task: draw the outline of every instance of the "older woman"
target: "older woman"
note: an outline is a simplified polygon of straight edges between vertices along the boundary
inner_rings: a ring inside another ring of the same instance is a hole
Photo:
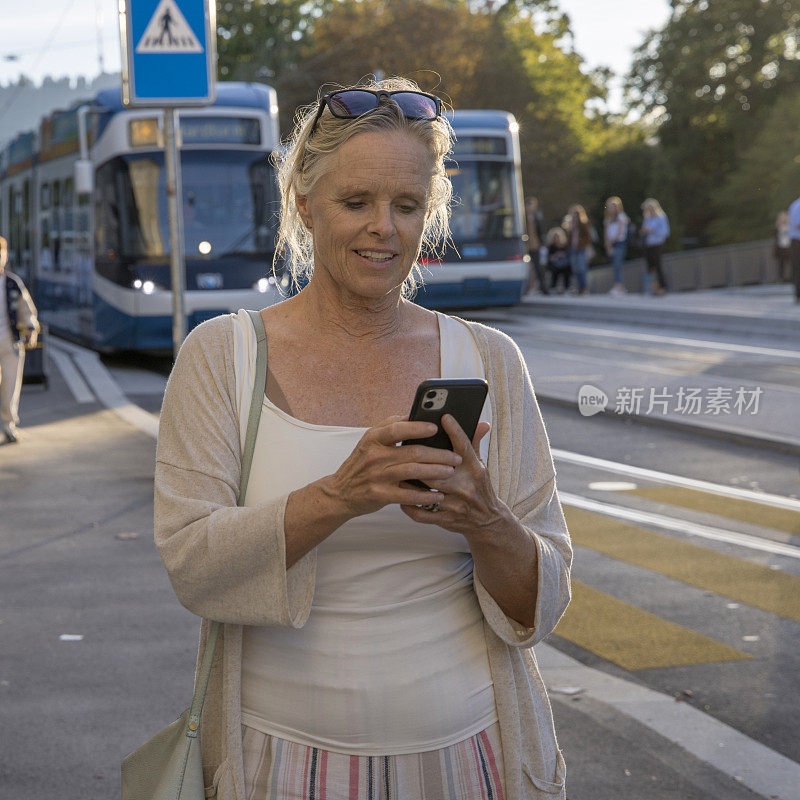
[[[170,378],[161,414],[156,473],[156,541],[180,602],[202,618],[200,657],[211,619],[225,623],[203,712],[202,747],[208,795],[231,800],[294,800],[298,798],[447,798],[459,800],[563,797],[564,765],[554,734],[551,711],[530,647],[551,632],[569,601],[570,543],[557,495],[547,438],[523,359],[512,340],[495,330],[423,309],[409,300],[421,250],[446,234],[450,191],[444,163],[452,138],[439,101],[401,78],[328,94],[302,113],[278,168],[283,196],[280,236],[295,278],[303,271],[309,282],[298,294],[261,312],[268,344],[268,375],[244,506],[237,507],[241,451],[254,377],[256,334],[246,312],[206,321],[187,337]],[[434,434],[436,425],[407,421],[418,383],[438,378],[486,378],[490,396],[472,442],[452,418],[442,420],[454,451],[398,443]],[[431,492],[406,483],[422,479]]]

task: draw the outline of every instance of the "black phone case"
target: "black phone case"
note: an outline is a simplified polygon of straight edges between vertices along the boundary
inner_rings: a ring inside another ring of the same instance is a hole
[[[452,450],[452,444],[448,435],[441,426],[441,417],[445,414],[450,414],[456,419],[471,441],[474,436],[487,394],[488,388],[486,381],[479,379],[432,379],[422,382],[418,387],[409,417],[409,421],[420,421],[437,423],[438,431],[434,436],[422,439],[404,440],[403,445],[418,444],[430,447]],[[430,410],[423,409],[423,401],[428,390],[442,387],[449,389],[447,399],[442,409]],[[428,489],[429,487],[421,481],[413,480],[408,482],[418,487]]]

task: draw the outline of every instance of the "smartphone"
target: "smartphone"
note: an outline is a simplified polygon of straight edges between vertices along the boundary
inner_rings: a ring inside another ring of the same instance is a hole
[[[452,450],[452,444],[448,435],[441,426],[441,417],[445,414],[453,415],[471,441],[474,436],[488,391],[488,385],[484,379],[431,379],[421,383],[418,387],[409,417],[409,421],[435,422],[438,427],[437,433],[431,437],[403,441],[401,445],[418,444],[426,446]],[[417,480],[407,481],[420,488],[430,489],[424,482]]]

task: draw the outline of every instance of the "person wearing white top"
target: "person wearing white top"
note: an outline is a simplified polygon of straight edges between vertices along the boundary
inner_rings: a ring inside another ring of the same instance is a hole
[[[557,494],[551,456],[525,368],[512,342],[493,348],[500,366],[479,349],[480,337],[468,324],[413,304],[420,254],[446,240],[452,188],[444,162],[454,140],[439,100],[401,77],[329,93],[301,112],[288,146],[275,156],[282,199],[277,251],[284,250],[290,271],[303,290],[261,312],[267,343],[266,385],[244,507],[218,507],[213,497],[229,480],[213,479],[213,491],[203,490],[207,475],[241,448],[254,381],[256,335],[246,311],[232,317],[232,348],[224,353],[236,386],[234,399],[216,378],[175,389],[200,364],[216,369],[195,347],[219,328],[213,320],[191,333],[179,354],[162,406],[156,476],[156,540],[181,602],[205,617],[224,622],[222,695],[237,704],[221,724],[208,717],[202,730],[210,781],[206,795],[229,800],[287,800],[299,797],[345,797],[362,800],[379,796],[407,800],[564,797],[564,765],[552,731],[552,714],[532,657],[530,673],[500,645],[495,628],[514,641],[531,641],[550,632],[568,604],[571,549]],[[434,435],[437,425],[407,420],[418,384],[430,378],[486,378],[494,398],[514,374],[525,378],[500,408],[486,404],[472,440],[448,414],[441,420],[453,450],[400,443]],[[537,434],[509,444],[511,408],[539,419]],[[274,624],[248,609],[278,594],[295,610]],[[190,427],[206,413],[204,444],[218,443],[200,462],[190,458],[196,443]],[[259,562],[277,541],[279,576],[265,583]],[[223,417],[238,419],[238,442],[222,439],[214,418],[224,405]],[[537,710],[515,720],[509,701],[512,692]],[[184,525],[176,508],[205,508]],[[310,607],[302,612],[293,601],[301,583]],[[202,582],[186,581],[184,571],[201,565]],[[487,629],[487,607],[497,608],[502,619]],[[215,399],[196,408],[197,397],[211,391]],[[219,708],[219,692],[206,698],[206,707]],[[189,407],[192,424],[175,423]],[[536,531],[522,523],[536,513]]]

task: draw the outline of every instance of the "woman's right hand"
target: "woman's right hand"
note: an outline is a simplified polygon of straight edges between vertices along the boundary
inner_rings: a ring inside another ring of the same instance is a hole
[[[393,416],[366,431],[349,456],[329,479],[331,489],[345,505],[349,516],[353,517],[375,512],[388,504],[424,505],[442,501],[444,494],[400,485],[405,481],[414,479],[426,482],[443,480],[452,476],[455,468],[463,459],[453,451],[419,445],[397,446],[401,441],[431,437],[438,431],[434,423],[408,421],[405,416]]]

